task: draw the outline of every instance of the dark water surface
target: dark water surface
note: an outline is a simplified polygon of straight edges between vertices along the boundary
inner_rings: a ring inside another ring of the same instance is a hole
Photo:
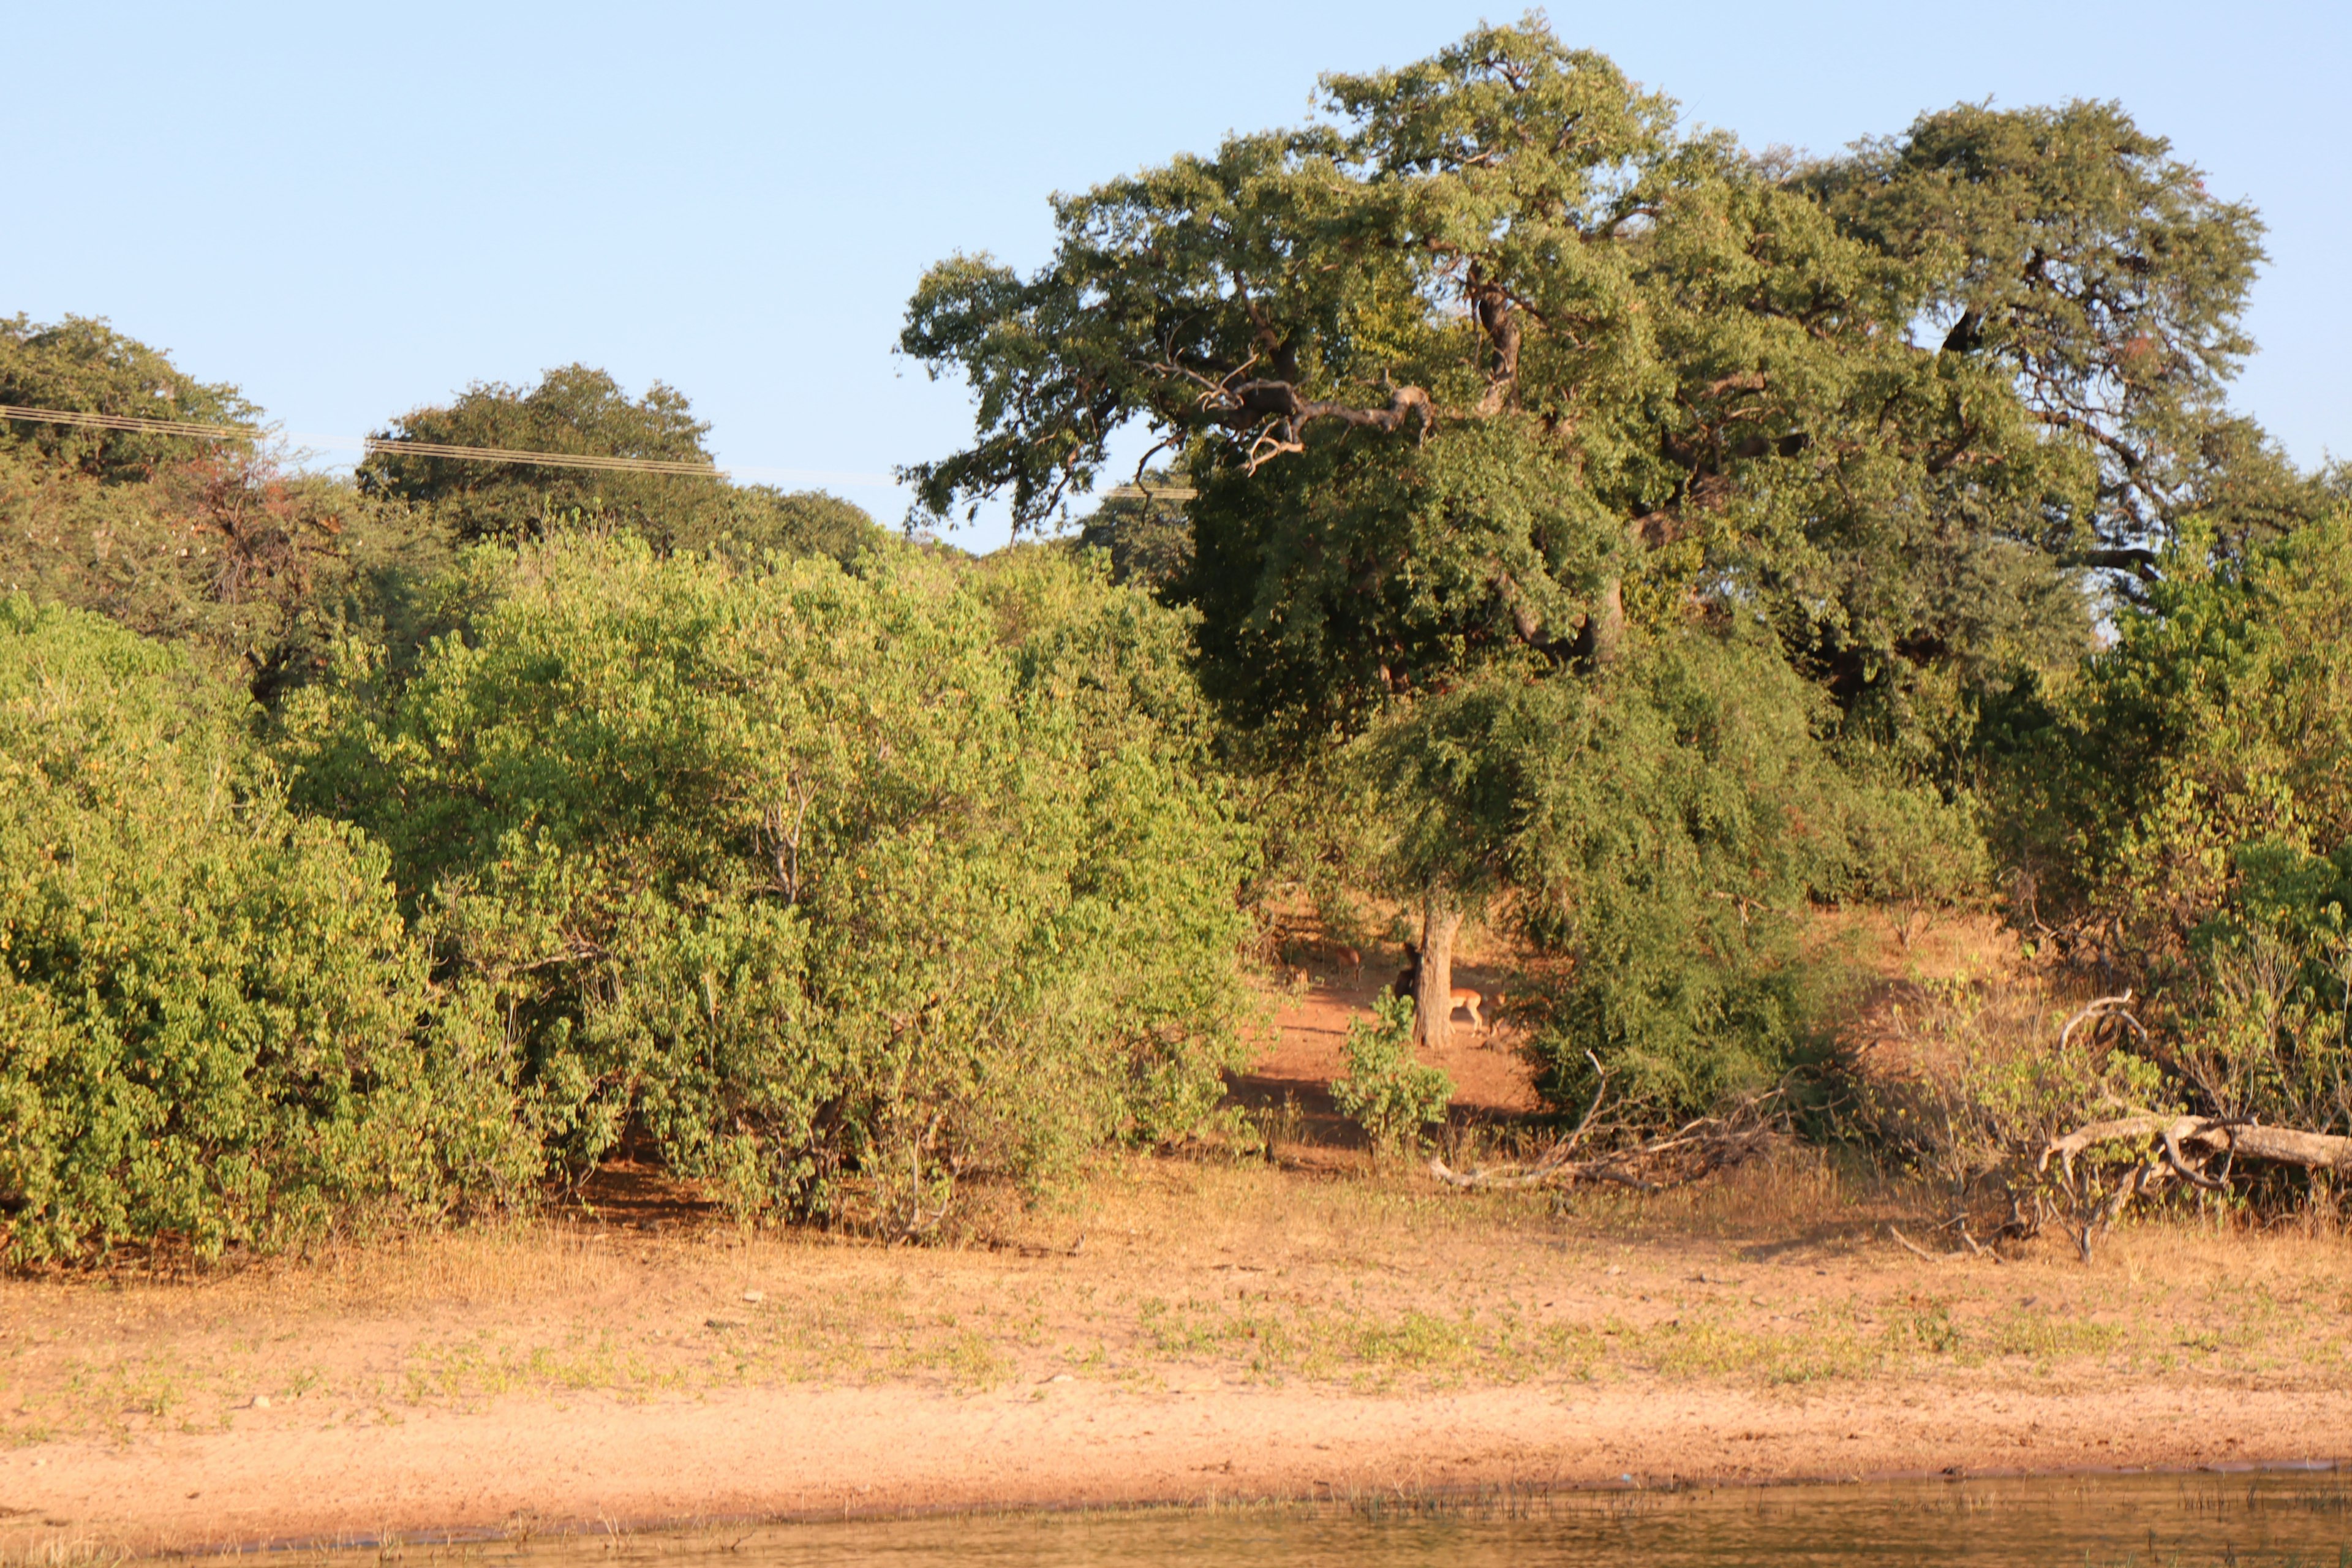
[[[1341,1504],[968,1516],[741,1526],[457,1549],[451,1555],[584,1568],[585,1562],[707,1563],[709,1568],[825,1568],[854,1563],[914,1568],[940,1564],[1118,1565],[1274,1563],[1317,1568],[1564,1568],[1631,1563],[1681,1568],[1738,1564],[2319,1564],[2352,1568],[2352,1473],[2273,1471],[1927,1481],[1508,1496],[1432,1503],[1369,1498]]]

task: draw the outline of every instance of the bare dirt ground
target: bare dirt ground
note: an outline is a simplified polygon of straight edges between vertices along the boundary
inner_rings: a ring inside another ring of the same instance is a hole
[[[803,1234],[742,1235],[644,1169],[607,1171],[590,1216],[428,1236],[179,1281],[124,1274],[0,1281],[0,1563],[277,1540],[604,1527],[719,1517],[1371,1493],[1384,1489],[2317,1460],[2352,1454],[2352,1244],[2336,1233],[2252,1233],[2175,1220],[2122,1230],[2087,1268],[2062,1242],[2000,1263],[1924,1263],[1885,1237],[1904,1202],[1803,1150],[1682,1194],[1481,1194],[1442,1190],[1413,1171],[1374,1170],[1324,1096],[1346,1024],[1381,979],[1329,974],[1286,1005],[1280,1048],[1236,1089],[1278,1134],[1272,1159],[1115,1158],[1058,1206],[1005,1212],[960,1247],[900,1249]],[[1530,1103],[1517,1059],[1464,1030],[1444,1061],[1468,1102],[1498,1116]]]

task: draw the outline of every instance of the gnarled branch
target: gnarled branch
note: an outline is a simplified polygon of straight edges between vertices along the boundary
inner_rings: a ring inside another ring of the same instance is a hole
[[[1352,427],[1368,427],[1392,434],[1417,418],[1423,437],[1434,420],[1434,405],[1425,390],[1411,384],[1395,387],[1385,408],[1365,408],[1331,401],[1307,398],[1289,382],[1259,378],[1243,382],[1204,395],[1202,406],[1230,416],[1228,423],[1261,422],[1244,466],[1249,473],[1276,455],[1303,451],[1305,427],[1318,421],[1334,420]]]

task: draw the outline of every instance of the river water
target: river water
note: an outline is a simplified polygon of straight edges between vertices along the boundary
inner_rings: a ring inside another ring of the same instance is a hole
[[[481,1547],[476,1561],[518,1561],[561,1568],[625,1560],[677,1567],[705,1558],[709,1568],[929,1568],[933,1565],[1137,1565],[1276,1563],[1323,1568],[1578,1568],[1602,1564],[1686,1568],[1792,1564],[2297,1564],[2352,1568],[2352,1471],[2066,1477],[1490,1496],[1427,1501],[1366,1497],[1338,1504],[988,1515],[705,1527],[692,1531],[561,1538]]]

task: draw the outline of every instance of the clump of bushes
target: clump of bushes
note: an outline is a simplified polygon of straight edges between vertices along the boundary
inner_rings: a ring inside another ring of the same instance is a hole
[[[379,646],[349,642],[331,677],[289,703],[284,731],[301,803],[361,826],[387,849],[404,908],[430,942],[444,982],[502,1021],[522,1111],[558,1170],[583,1173],[635,1125],[677,1171],[713,1181],[740,1211],[851,1218],[914,1235],[936,1224],[959,1181],[979,1171],[1043,1181],[1101,1142],[1176,1135],[1208,1113],[1243,1048],[1237,887],[1249,864],[1250,838],[1204,763],[1208,725],[1183,670],[1181,620],[1084,565],[1042,554],[973,571],[904,550],[868,557],[853,572],[826,560],[660,559],[640,542],[581,539],[469,555],[453,599],[474,605],[467,625],[397,671]]]
[[[1406,1152],[1418,1143],[1423,1126],[1444,1120],[1454,1086],[1444,1070],[1418,1063],[1412,1052],[1413,1004],[1411,998],[1384,994],[1374,1003],[1374,1018],[1351,1020],[1342,1049],[1349,1071],[1328,1086],[1338,1110],[1367,1132],[1377,1152],[1385,1157]]]
[[[2029,705],[2000,794],[2011,850],[2032,873],[2021,922],[2109,991],[2133,990],[2159,1041],[2163,1100],[2202,1114],[2248,1118],[2318,1131],[2352,1131],[2352,1062],[2344,1029],[2352,964],[2345,921],[2352,893],[2352,657],[2340,634],[2352,600],[2352,515],[2341,510],[2263,543],[2226,552],[2194,535],[2170,552],[2141,604],[2117,615],[2116,644],[2093,658],[2075,684]]]
[[[418,1215],[528,1199],[549,1177],[578,1176],[633,1131],[750,1215],[790,1212],[920,1235],[975,1173],[1045,1183],[1103,1142],[1181,1136],[1209,1114],[1244,1048],[1240,908],[1253,843],[1204,755],[1212,731],[1184,668],[1182,619],[1066,555],[1038,552],[977,568],[900,550],[848,571],[824,558],[740,565],[612,540],[475,552],[425,595],[454,631],[407,651],[354,631],[267,727],[247,697],[170,649],[83,613],[15,598],[0,606],[0,1253],[17,1264],[163,1237],[198,1249],[279,1243],[370,1211]]]
[[[275,769],[248,735],[245,699],[198,673],[184,656],[84,613],[16,597],[0,602],[0,1260],[26,1263],[144,1237],[175,1237],[205,1255],[233,1244],[274,1242],[367,1207],[430,1214],[514,1194],[536,1163],[509,1116],[510,1071],[496,1028],[429,982],[425,949],[409,931],[394,901],[383,849],[349,827],[292,811]]]

